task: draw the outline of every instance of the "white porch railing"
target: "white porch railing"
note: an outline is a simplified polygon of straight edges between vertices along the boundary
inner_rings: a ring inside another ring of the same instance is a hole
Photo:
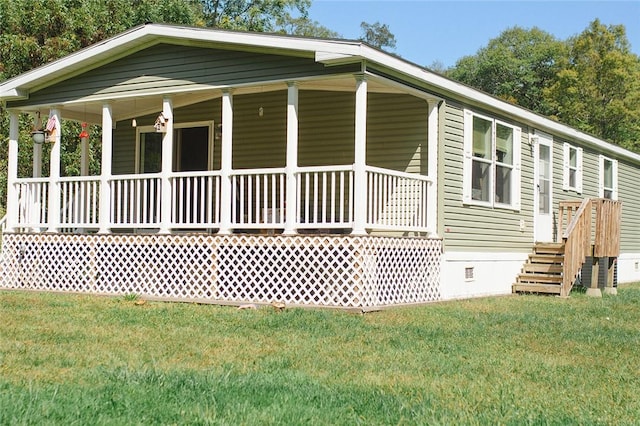
[[[109,181],[111,193],[111,222],[110,227],[115,228],[155,228],[159,227],[161,206],[161,174],[134,174],[132,175],[121,175],[113,176]]]
[[[48,178],[30,178],[26,179],[20,179],[16,184],[19,202],[18,209],[18,223],[20,228],[46,228],[48,223],[48,216],[49,182]]]
[[[351,228],[353,221],[353,195],[354,191],[353,180],[353,165],[346,166],[323,166],[299,168],[297,176],[298,204],[298,228]]]
[[[100,182],[99,178],[94,176],[87,176],[83,177],[62,177],[59,182],[61,191],[61,205],[60,222],[63,227],[71,226],[74,228],[97,228],[99,224],[99,204]]]
[[[286,177],[284,168],[268,169],[236,170],[232,172],[231,179],[232,194],[231,207],[232,223],[239,228],[284,228],[285,214]]]
[[[367,214],[367,228],[381,230],[390,230],[428,232],[427,213],[427,194],[431,183],[428,177],[420,175],[400,172],[375,167],[367,166],[368,199]]]
[[[179,228],[215,228],[219,226],[221,203],[220,197],[221,175],[220,171],[206,171],[204,172],[187,172],[177,173],[171,176],[172,194],[172,224]]]
[[[215,229],[220,227],[222,209],[230,209],[232,229],[284,229],[287,208],[294,208],[297,229],[348,229],[353,227],[354,208],[366,208],[366,228],[376,230],[428,232],[428,191],[432,190],[429,177],[367,166],[367,206],[354,206],[354,171],[352,165],[333,166],[301,167],[296,171],[297,197],[286,204],[286,170],[282,168],[235,170],[231,172],[231,199],[227,201],[220,199],[222,178],[221,171],[183,172],[171,174],[171,212],[170,229]],[[119,229],[159,228],[161,223],[162,183],[160,174],[113,175],[109,180],[111,197],[110,222],[107,227]],[[60,186],[61,200],[60,225],[62,230],[99,229],[100,179],[94,177],[63,177],[56,183]],[[19,179],[16,185],[19,197],[17,228],[47,229],[48,213],[49,178],[32,179]]]

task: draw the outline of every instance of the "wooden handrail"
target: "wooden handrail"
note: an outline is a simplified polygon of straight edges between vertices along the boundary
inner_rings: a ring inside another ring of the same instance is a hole
[[[605,199],[585,199],[580,202],[574,201],[560,203],[558,220],[559,236],[565,244],[565,257],[563,265],[563,283],[560,296],[568,295],[585,261],[587,256],[600,257],[618,257],[620,249],[621,202]],[[595,230],[592,226],[592,218],[595,218]],[[566,228],[562,232],[566,214]]]
[[[568,223],[566,231],[563,232],[562,237],[565,247],[565,252],[563,266],[563,282],[560,296],[568,296],[569,293],[585,261],[590,248],[591,230],[592,203],[591,199],[584,199],[570,222]]]

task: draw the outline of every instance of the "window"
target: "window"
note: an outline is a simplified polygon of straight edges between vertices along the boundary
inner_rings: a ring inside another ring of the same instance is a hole
[[[464,143],[465,147],[464,168],[464,184],[463,199],[465,203],[519,209],[520,205],[520,129],[511,125],[467,111],[465,111],[465,125]]]
[[[212,165],[213,151],[213,122],[196,122],[194,123],[176,123],[173,136],[173,171],[198,171],[210,169]],[[159,173],[162,169],[162,144],[164,133],[157,132],[153,126],[141,126],[137,128],[136,173]]]
[[[618,164],[617,160],[610,159],[600,154],[599,159],[599,197],[615,200],[618,200]]]
[[[582,149],[571,145],[567,143],[564,143],[563,148],[563,190],[571,190],[582,194],[582,156],[583,152]]]
[[[163,133],[158,133],[154,132],[148,132],[140,133],[139,140],[140,147],[139,150],[139,173],[158,173],[161,171],[162,163],[162,145]]]

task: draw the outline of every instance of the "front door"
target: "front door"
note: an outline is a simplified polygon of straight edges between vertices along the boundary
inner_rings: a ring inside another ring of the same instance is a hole
[[[552,186],[553,180],[552,153],[553,141],[552,136],[540,132],[536,132],[534,138],[536,140],[534,154],[535,154],[534,205],[534,235],[535,241],[544,242],[553,242],[553,211]]]

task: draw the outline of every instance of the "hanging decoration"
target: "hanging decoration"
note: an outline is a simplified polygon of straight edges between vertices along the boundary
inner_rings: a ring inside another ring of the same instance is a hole
[[[39,111],[36,114],[36,119],[33,126],[31,134],[33,142],[38,145],[42,144],[45,140],[45,133],[42,128],[42,124],[41,115]]]
[[[162,112],[161,112],[157,118],[155,122],[154,127],[157,133],[158,132],[165,133],[166,131],[166,127],[168,119],[168,118],[164,116]]]
[[[90,137],[89,136],[89,134],[86,129],[87,127],[87,123],[85,122],[84,121],[81,125],[82,129],[81,134],[80,132],[79,137],[81,139]]]
[[[60,123],[58,118],[56,114],[49,117],[46,127],[46,131],[48,136],[48,142],[54,143],[56,140],[57,134],[60,128]]]

